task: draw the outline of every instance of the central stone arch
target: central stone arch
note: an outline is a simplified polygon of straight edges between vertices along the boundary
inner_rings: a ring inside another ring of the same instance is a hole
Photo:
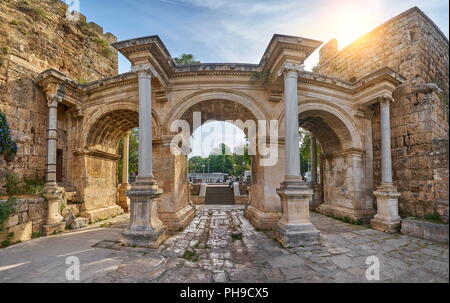
[[[168,115],[169,119],[166,125],[166,129],[170,129],[170,125],[175,121],[182,119],[184,114],[187,119],[186,114],[190,109],[194,109],[196,104],[207,101],[216,100],[220,100],[220,102],[230,102],[241,105],[244,109],[252,114],[255,120],[265,120],[267,116],[263,108],[256,105],[258,101],[247,95],[236,91],[224,89],[204,89],[189,95],[180,100]],[[236,119],[232,117],[229,118],[233,120],[236,120],[243,117],[236,117]],[[191,130],[193,133],[192,126],[191,126]]]

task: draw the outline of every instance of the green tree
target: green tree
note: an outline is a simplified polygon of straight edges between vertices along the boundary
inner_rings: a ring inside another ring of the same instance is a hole
[[[202,63],[200,61],[196,61],[194,55],[190,54],[186,54],[182,53],[179,57],[174,58],[175,63],[181,65],[198,64]]]
[[[137,174],[138,172],[138,145],[139,131],[137,128],[132,130],[130,134],[129,151],[129,174]],[[123,159],[122,160],[123,152],[123,139],[121,139],[119,143],[118,151],[119,157],[117,169],[118,181],[120,183],[122,177],[122,173]]]
[[[310,133],[302,129],[299,130],[300,138],[300,163],[301,173],[303,177],[308,170],[309,172],[309,168],[311,153],[310,155],[311,141],[311,137]],[[318,143],[316,148],[317,154],[317,164],[319,167],[320,163],[320,160],[321,148],[319,144]]]
[[[250,162],[251,158],[248,154],[248,148],[244,146],[244,155],[231,154],[231,150],[226,144],[221,144],[211,152],[209,156],[205,158],[199,156],[195,156],[189,159],[189,163],[188,165],[190,173],[200,173],[204,172],[219,173],[227,173],[230,175],[241,176],[245,170],[250,170]]]

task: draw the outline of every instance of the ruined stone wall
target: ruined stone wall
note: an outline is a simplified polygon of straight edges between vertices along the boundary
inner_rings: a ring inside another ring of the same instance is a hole
[[[383,67],[389,67],[407,78],[406,84],[394,96],[395,102],[391,104],[391,125],[394,181],[402,195],[399,200],[400,214],[404,216],[412,215],[421,216],[437,212],[442,215],[448,210],[448,88],[449,47],[447,39],[432,21],[417,8],[412,8],[387,22],[338,52],[336,41],[331,41],[323,47],[319,64],[315,69],[318,73],[352,82]],[[372,128],[373,134],[374,176],[374,187],[378,186],[381,180],[379,105],[374,105],[373,110]],[[443,94],[437,94],[434,89],[423,87],[424,83],[433,83],[442,90]]]
[[[13,161],[0,160],[0,166],[3,170],[3,176],[5,167],[10,171],[14,171],[21,177],[31,179],[44,177],[46,158],[47,103],[41,91],[32,81],[39,73],[49,68],[54,68],[64,73],[73,79],[83,83],[118,74],[117,52],[111,48],[109,44],[117,40],[115,36],[109,33],[104,34],[102,28],[94,23],[87,23],[85,18],[82,14],[79,21],[69,21],[66,17],[67,4],[58,0],[1,0],[0,5],[0,110],[6,114],[12,133],[12,137],[18,144],[19,150]],[[62,145],[69,123],[58,123],[59,144],[58,148],[68,148]],[[59,112],[67,109],[63,107]]]

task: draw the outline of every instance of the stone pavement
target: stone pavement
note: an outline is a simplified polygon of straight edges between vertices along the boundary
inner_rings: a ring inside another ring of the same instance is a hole
[[[65,272],[68,267],[65,263],[66,257],[74,255],[79,257],[81,266],[81,282],[287,282],[370,282],[365,279],[367,257],[376,256],[380,262],[380,282],[449,282],[449,246],[400,234],[387,234],[360,226],[351,225],[312,212],[312,221],[321,232],[321,244],[285,249],[275,242],[270,231],[256,231],[244,217],[242,208],[221,206],[199,206],[196,217],[184,231],[171,237],[157,250],[138,248],[124,248],[119,245],[119,233],[126,225],[128,219],[126,215],[97,224],[85,230],[34,240],[0,250],[0,282],[65,282]]]

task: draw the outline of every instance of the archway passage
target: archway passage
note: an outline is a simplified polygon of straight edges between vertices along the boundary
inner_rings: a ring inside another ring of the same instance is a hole
[[[350,130],[352,126],[349,121],[344,122],[341,118],[330,112],[318,109],[313,109],[302,111],[299,116],[299,126],[307,130],[315,137],[323,152],[320,158],[320,181],[312,185],[315,192],[313,198],[319,200],[311,202],[318,211],[324,214],[344,219],[348,219],[356,223],[368,222],[373,214],[373,199],[371,196],[372,191],[368,185],[367,179],[365,173],[365,161],[364,152],[359,148],[359,142],[356,142]]]
[[[138,112],[131,110],[114,110],[101,116],[90,128],[86,143],[88,148],[100,149],[108,152],[115,153],[117,152],[117,145],[120,138],[124,136],[125,133],[138,126]]]
[[[123,109],[115,109],[106,112],[99,116],[88,125],[87,126],[87,135],[84,144],[84,153],[80,155],[82,166],[79,170],[80,174],[75,176],[76,183],[79,184],[81,199],[83,203],[84,212],[81,214],[86,217],[92,222],[110,217],[121,213],[128,210],[127,203],[126,190],[128,187],[128,178],[118,179],[118,174],[119,146],[119,142],[129,134],[131,130],[137,128],[139,116],[136,110],[125,108]],[[124,165],[128,166],[128,158],[122,160]],[[126,184],[122,184],[125,179],[127,180]]]
[[[248,177],[251,167],[251,157],[248,153],[246,137],[243,131],[233,124],[221,121],[216,121],[212,122],[208,122],[196,129],[190,138],[191,153],[189,155],[189,180],[191,184],[191,188],[192,200],[197,204],[243,204],[248,198],[247,186],[250,180]]]

